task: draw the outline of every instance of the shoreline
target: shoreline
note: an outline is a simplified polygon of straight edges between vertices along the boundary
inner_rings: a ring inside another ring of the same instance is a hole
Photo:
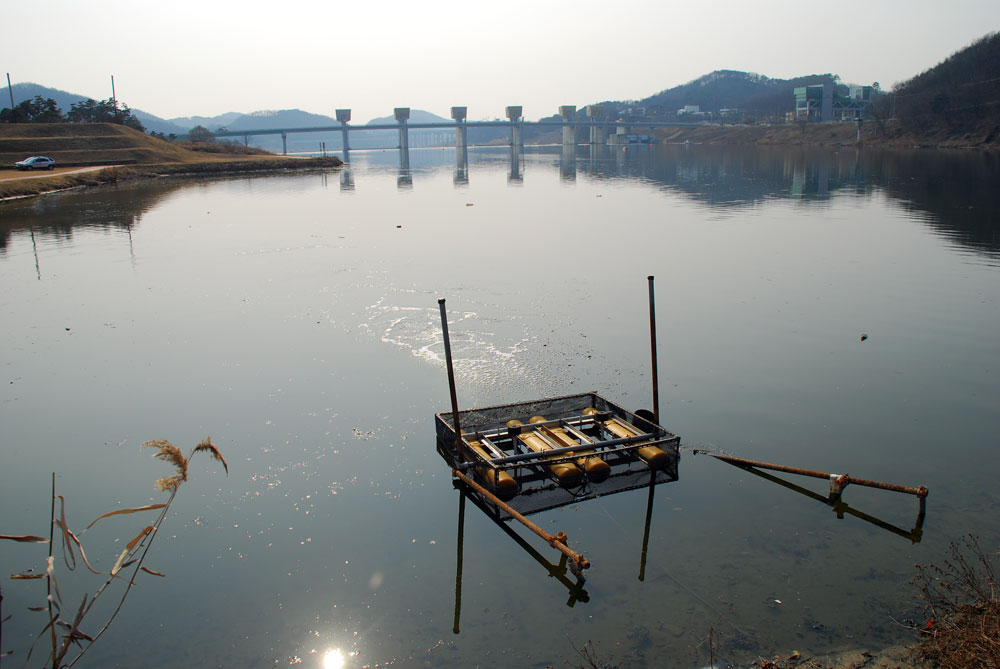
[[[243,174],[295,172],[322,169],[335,169],[345,165],[338,157],[292,158],[274,156],[198,162],[108,166],[97,170],[38,176],[0,181],[0,202],[101,185],[175,176],[239,175]]]

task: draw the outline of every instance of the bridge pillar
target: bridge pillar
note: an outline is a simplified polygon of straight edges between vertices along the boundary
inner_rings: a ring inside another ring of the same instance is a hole
[[[282,139],[283,149],[283,155],[287,155],[287,133],[283,130],[281,134]]]
[[[399,148],[401,152],[406,152],[408,161],[408,151],[409,147],[408,136],[408,129],[407,122],[410,115],[410,108],[394,108],[394,114],[399,126]]]
[[[336,109],[336,120],[341,123],[342,139],[342,145],[344,157],[344,161],[347,162],[347,158],[349,151],[348,122],[351,120],[351,109]]]
[[[521,118],[522,114],[522,106],[507,106],[505,109],[507,118],[510,119],[511,127],[511,147],[519,147],[523,145],[522,136],[522,122]]]
[[[559,113],[563,120],[562,133],[562,143],[564,146],[575,145],[576,141],[575,136],[575,126],[573,122],[575,117],[576,111],[575,106],[569,105],[559,106]]]
[[[456,132],[455,143],[456,149],[460,151],[467,146],[467,127],[466,123],[467,107],[453,107],[451,109],[451,118],[456,121]]]
[[[586,114],[593,124],[590,127],[590,144],[605,144],[605,129],[603,125],[604,119],[604,111],[602,105],[590,105],[586,107]]]

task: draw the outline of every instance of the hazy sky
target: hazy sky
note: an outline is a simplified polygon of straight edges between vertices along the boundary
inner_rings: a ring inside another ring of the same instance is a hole
[[[651,0],[496,2],[437,0],[347,0],[262,2],[221,0],[109,3],[60,0],[5,2],[0,13],[0,54],[13,83],[32,82],[99,99],[111,96],[110,76],[114,75],[118,100],[163,118],[294,108],[332,116],[336,108],[352,108],[354,124],[390,114],[396,105],[424,109],[448,118],[451,105],[469,107],[469,120],[503,117],[505,105],[522,105],[528,121],[556,113],[559,105],[645,97],[719,69],[745,70],[781,78],[814,73],[835,72],[847,83],[880,83],[885,89],[928,68],[987,33],[1000,29],[1000,0],[871,0],[864,2],[737,0]]]

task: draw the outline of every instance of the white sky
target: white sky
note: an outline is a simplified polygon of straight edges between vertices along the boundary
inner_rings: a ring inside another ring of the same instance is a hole
[[[74,0],[4,1],[0,14],[0,55],[13,83],[31,82],[99,99],[111,97],[111,74],[119,101],[163,118],[293,108],[333,116],[335,108],[351,108],[353,124],[392,114],[393,107],[406,106],[450,117],[450,106],[468,106],[470,120],[503,117],[505,105],[522,105],[527,121],[556,113],[559,105],[582,105],[603,100],[639,99],[718,69],[745,70],[781,78],[830,71],[847,83],[880,83],[884,89],[929,68],[988,32],[1000,30],[1000,0],[871,0],[864,2],[745,0],[652,0],[495,2],[439,0],[346,0],[262,2],[221,0],[107,3]]]

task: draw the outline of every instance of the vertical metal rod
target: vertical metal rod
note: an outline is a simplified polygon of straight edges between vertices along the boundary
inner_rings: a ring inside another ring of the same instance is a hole
[[[640,562],[640,568],[638,578],[640,582],[644,581],[647,558],[648,543],[650,531],[655,489],[655,480],[656,474],[655,470],[651,470],[646,512],[644,531]]]
[[[444,344],[447,371],[449,383],[450,395],[453,413],[453,422],[456,438],[456,446],[460,463],[465,461],[465,457],[461,431],[457,397],[456,387],[448,326],[445,303],[445,298],[440,298],[438,301],[440,309]]]
[[[111,75],[112,99],[114,107],[115,114],[116,120],[118,117],[118,113],[117,100],[115,90],[114,81],[114,77],[115,76]]]
[[[458,527],[457,552],[457,561],[455,595],[455,608],[453,628],[453,634],[460,634],[460,622],[462,591],[462,578],[464,543],[464,521],[466,498],[466,493],[460,490],[460,497]]]
[[[650,275],[648,278],[651,349],[652,382],[653,398],[653,406],[654,422],[658,425],[660,424],[659,411],[658,382],[657,345],[655,318],[654,276]]]
[[[16,115],[14,102],[14,98],[11,85],[9,72],[7,74],[7,78],[8,88],[11,104],[11,122],[16,122]]]

